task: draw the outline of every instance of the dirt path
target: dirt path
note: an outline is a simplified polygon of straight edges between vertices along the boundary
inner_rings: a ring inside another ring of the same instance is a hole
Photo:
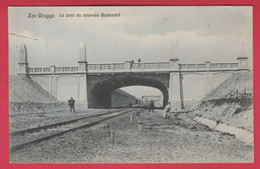
[[[42,142],[18,151],[10,155],[10,162],[62,162],[105,163],[152,163],[156,162],[169,163],[178,163],[195,162],[199,163],[208,162],[212,163],[219,162],[253,162],[253,147],[247,146],[242,143],[231,136],[209,130],[208,128],[197,123],[192,120],[192,115],[186,114],[180,115],[180,119],[175,121],[162,119],[162,110],[158,110],[150,113],[146,111],[142,112],[139,120],[139,124],[143,124],[141,132],[138,127],[138,119],[134,114],[132,123],[130,123],[130,115],[126,116],[120,119],[112,120],[91,128],[78,130],[50,140]],[[115,131],[114,143],[111,138],[111,131]]]

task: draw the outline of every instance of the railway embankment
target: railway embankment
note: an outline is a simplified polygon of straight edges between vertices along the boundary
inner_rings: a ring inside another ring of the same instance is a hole
[[[50,93],[45,90],[35,82],[26,76],[12,75],[10,76],[9,77],[9,100],[10,104],[9,105],[10,115],[20,113],[18,114],[25,113],[33,113],[50,111],[52,110],[67,109],[67,105],[68,104],[57,101]]]
[[[253,100],[253,76],[252,72],[240,72],[230,77],[230,78],[225,81],[214,90],[202,100],[194,110],[193,113],[197,116],[193,119],[213,129],[221,132],[228,133],[233,135],[240,140],[248,144],[253,144],[254,121]]]
[[[35,82],[29,78],[25,76],[17,75],[10,75],[9,78],[9,102],[15,102],[24,103],[28,102],[47,103],[56,103],[58,102],[50,93],[45,90],[39,85]]]

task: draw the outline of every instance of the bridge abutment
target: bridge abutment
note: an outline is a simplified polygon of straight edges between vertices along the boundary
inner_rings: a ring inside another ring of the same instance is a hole
[[[213,76],[211,72],[205,72],[204,75],[204,96],[208,95],[213,89]]]
[[[179,110],[184,109],[183,96],[183,91],[182,78],[183,78],[181,73],[179,72],[173,72],[175,73],[170,73],[169,88],[169,101],[173,103],[174,102],[180,102],[180,104],[178,108]]]

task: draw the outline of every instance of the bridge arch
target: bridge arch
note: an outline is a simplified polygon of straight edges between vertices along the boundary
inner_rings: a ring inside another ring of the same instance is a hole
[[[163,95],[163,105],[164,107],[167,103],[169,98],[168,90],[166,86],[161,82],[157,80],[147,78],[143,77],[129,76],[124,76],[126,77],[115,78],[111,78],[97,82],[90,90],[88,99],[89,107],[96,108],[110,108],[111,106],[111,95],[114,90],[124,87],[133,86],[143,86],[152,87],[157,89],[161,91]]]

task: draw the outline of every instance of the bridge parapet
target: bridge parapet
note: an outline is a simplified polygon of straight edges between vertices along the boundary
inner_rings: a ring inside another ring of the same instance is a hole
[[[88,72],[105,71],[116,71],[114,72],[121,71],[140,71],[159,70],[165,70],[169,71],[170,69],[170,62],[143,62],[133,63],[129,61],[124,62],[126,63],[120,62],[122,63],[110,63],[92,64],[88,64]]]
[[[90,71],[115,71],[122,70],[126,69],[125,63],[102,63],[100,64],[88,64],[87,66],[87,70]]]
[[[77,72],[78,71],[78,67],[55,67],[55,72]]]
[[[48,67],[30,67],[29,70],[29,74],[41,74],[48,73],[46,74],[53,73],[64,73],[69,72],[73,73],[78,72],[78,67],[59,67],[52,66]]]
[[[133,72],[138,71],[172,71],[176,70],[171,67],[170,62],[150,62],[134,63],[130,63],[130,69],[129,66],[129,61],[126,66],[125,64],[127,63],[117,63],[97,64],[88,64],[88,72],[105,71],[129,71],[129,70]],[[199,63],[193,64],[195,63],[189,64],[179,64],[179,69],[176,71],[182,71],[189,70],[200,71],[221,70],[228,70],[239,69],[239,64],[237,63],[212,63],[208,62],[206,63]]]
[[[180,64],[180,68],[181,70],[196,69],[206,69],[206,64],[204,63],[200,63],[202,64]]]
[[[50,67],[30,67],[29,69],[29,73],[46,73],[44,72],[48,73],[46,72],[50,73],[51,72]]]
[[[155,62],[157,63],[151,62],[147,62],[149,63],[142,63],[144,64],[143,68],[147,70],[148,69],[153,69],[151,70],[158,69],[163,70],[168,69],[169,71],[170,67],[170,62]]]
[[[177,64],[179,65],[179,69],[175,69],[171,67],[171,62],[142,62],[138,63],[126,62],[120,62],[118,63],[99,63],[87,64],[87,71],[80,71],[80,69],[76,66],[54,67],[56,66],[44,67],[35,67],[29,68],[29,74],[37,74],[68,73],[84,73],[89,72],[87,73],[104,72],[144,72],[155,71],[153,72],[167,71],[171,72],[172,71],[199,71],[203,72],[210,71],[219,71],[228,70],[232,71],[235,70],[248,69],[246,68],[241,68],[239,67],[239,63],[226,63],[228,62],[222,63],[212,63],[208,62],[204,63],[196,63],[188,64],[190,63]]]
[[[210,66],[211,69],[215,69],[228,68],[239,68],[238,63],[211,63]]]
[[[190,64],[180,64],[181,70],[222,70],[229,69],[227,70],[239,69],[239,67],[238,63],[214,63],[206,62],[206,63]]]

